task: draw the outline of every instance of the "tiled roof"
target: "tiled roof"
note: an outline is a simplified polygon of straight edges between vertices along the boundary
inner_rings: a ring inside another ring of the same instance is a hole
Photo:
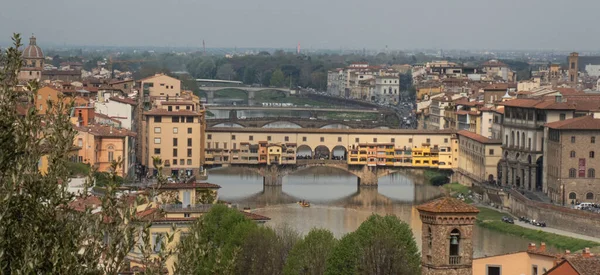
[[[596,275],[600,274],[600,258],[594,257],[578,257],[574,257],[565,259],[580,275]]]
[[[102,202],[100,198],[96,196],[90,196],[86,197],[80,197],[69,203],[69,207],[74,210],[83,212],[87,209],[85,208],[89,208],[93,209],[101,206]]]
[[[495,84],[491,84],[484,87],[483,88],[484,92],[486,90],[500,90],[505,91],[510,88],[515,88],[517,87],[516,84],[510,83],[493,83]]]
[[[544,124],[549,128],[563,130],[600,130],[600,119],[595,119],[592,115],[580,117]]]
[[[481,143],[484,144],[500,144],[503,142],[500,140],[496,140],[490,139],[484,136],[465,130],[462,130],[457,133],[457,134],[471,139]]]
[[[169,111],[165,109],[155,109],[148,111],[144,112],[144,115],[159,115],[178,116],[200,116],[201,114],[187,110],[183,110]]]
[[[135,100],[127,98],[113,97],[112,96],[109,100],[118,102],[131,105],[137,105],[137,102]]]
[[[242,211],[241,211],[244,216],[249,219],[251,220],[258,221],[265,221],[272,220],[268,217],[257,214],[243,211]]]
[[[115,127],[102,125],[90,125],[86,126],[74,126],[74,129],[81,132],[89,132],[95,136],[110,137],[119,137],[132,136],[136,136],[136,133],[126,129],[121,128],[121,129]]]
[[[455,129],[432,130],[410,129],[339,129],[329,128],[325,129],[307,128],[242,128],[220,127],[207,127],[207,133],[223,132],[230,133],[308,133],[339,134],[417,134],[428,134],[433,135],[438,134],[445,135],[455,133]]]
[[[421,211],[437,213],[479,213],[479,210],[474,206],[468,204],[455,198],[449,197],[446,196],[417,206],[417,209]]]
[[[205,182],[197,182],[195,183],[177,183],[167,184],[160,187],[160,189],[191,189],[200,188],[217,189],[221,188],[221,186],[216,184],[213,184]]]
[[[190,101],[163,101],[159,104],[164,105],[193,105],[194,103]]]
[[[56,75],[63,75],[80,76],[81,74],[81,72],[76,70],[44,70],[43,72],[42,70],[42,75],[51,75],[49,76]]]

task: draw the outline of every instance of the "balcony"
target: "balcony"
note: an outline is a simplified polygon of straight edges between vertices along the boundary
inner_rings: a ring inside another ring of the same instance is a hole
[[[449,256],[449,264],[452,265],[460,265],[462,262],[461,256]]]

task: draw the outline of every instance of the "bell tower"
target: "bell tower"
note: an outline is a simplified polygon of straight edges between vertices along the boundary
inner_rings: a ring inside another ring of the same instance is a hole
[[[472,240],[473,228],[476,216],[479,211],[476,207],[465,203],[457,199],[449,197],[443,197],[433,201],[417,206],[422,223],[422,275],[472,275],[473,244]]]
[[[573,88],[577,88],[578,78],[578,58],[579,54],[577,52],[573,52],[569,55],[568,60],[569,64],[568,73],[569,82]]]

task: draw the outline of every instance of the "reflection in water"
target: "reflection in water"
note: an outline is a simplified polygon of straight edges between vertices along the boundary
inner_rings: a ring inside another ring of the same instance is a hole
[[[415,205],[442,195],[439,188],[424,184],[425,180],[419,173],[407,170],[380,178],[378,187],[358,187],[356,177],[347,172],[338,169],[326,167],[316,167],[300,171],[284,178],[282,186],[262,186],[262,177],[251,171],[235,167],[231,168],[215,169],[209,171],[209,182],[223,186],[219,191],[220,199],[238,204],[241,207],[252,207],[255,213],[267,216],[272,219],[267,224],[271,226],[287,224],[304,234],[314,228],[327,228],[338,238],[357,229],[364,220],[374,213],[382,215],[394,215],[409,224],[420,248],[421,244],[421,222]],[[476,226],[474,233],[474,257],[480,257],[527,249],[528,240],[495,232]],[[302,199],[311,202],[311,208],[303,208],[295,202]]]

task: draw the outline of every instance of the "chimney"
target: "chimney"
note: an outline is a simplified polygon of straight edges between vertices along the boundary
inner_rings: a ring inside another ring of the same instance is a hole
[[[536,249],[536,244],[534,243],[529,243],[528,248],[527,250],[530,251],[535,251]]]
[[[593,255],[594,254],[590,253],[590,249],[587,247],[583,250],[582,255],[585,258],[589,258],[593,256]]]
[[[244,207],[243,210],[244,212],[249,213],[250,213],[250,208],[248,207]]]
[[[112,129],[113,131],[113,127],[111,124],[110,129],[110,134],[114,133],[113,132]]]
[[[545,252],[546,250],[546,246],[545,242],[541,242],[539,250],[539,252]]]
[[[570,255],[570,250],[565,250],[565,255]]]

